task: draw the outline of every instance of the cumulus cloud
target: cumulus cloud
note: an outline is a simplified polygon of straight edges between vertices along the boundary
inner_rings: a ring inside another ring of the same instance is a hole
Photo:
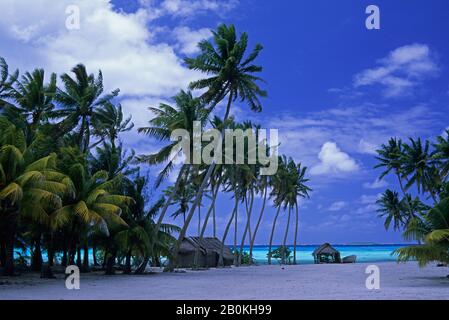
[[[353,172],[359,170],[359,167],[355,160],[351,158],[348,154],[340,150],[336,143],[332,142],[327,142],[323,144],[323,145],[318,155],[320,162],[316,165],[312,167],[310,171],[312,175],[335,174],[348,173]]]
[[[375,181],[371,182],[365,182],[363,185],[364,188],[369,189],[380,189],[384,188],[388,186],[388,182],[386,180],[380,179],[376,179]]]
[[[153,39],[154,34],[146,27],[149,17],[146,11],[141,9],[134,13],[115,12],[109,1],[72,1],[66,0],[55,2],[51,0],[42,0],[30,3],[29,1],[12,1],[6,0],[1,3],[1,12],[6,12],[6,19],[2,18],[0,24],[3,35],[12,46],[29,48],[22,57],[10,57],[14,64],[22,67],[22,61],[31,61],[59,74],[66,72],[78,63],[83,62],[91,72],[101,69],[105,77],[105,87],[110,90],[119,87],[124,95],[145,95],[164,96],[174,94],[180,87],[184,87],[191,81],[197,78],[197,74],[183,67],[182,61],[175,53],[174,49],[166,43],[156,43]],[[65,29],[65,8],[75,3],[80,9],[80,30],[71,30]],[[36,12],[40,12],[41,16],[36,16]],[[20,16],[13,12],[21,12]]]
[[[202,40],[207,39],[211,37],[212,33],[211,33],[210,29],[206,28],[199,29],[197,30],[193,30],[188,27],[178,27],[174,29],[173,33],[176,39],[177,39],[179,51],[184,54],[189,55],[199,52],[198,43]]]
[[[225,13],[232,9],[237,5],[238,1],[236,0],[223,1],[217,0],[164,0],[161,5],[161,10],[169,13],[175,16],[187,17],[193,14],[203,13],[208,11],[212,11],[218,13]]]
[[[427,45],[423,44],[413,44],[400,47],[390,52],[388,56],[378,61],[378,66],[373,68],[367,69],[357,74],[354,78],[354,86],[357,87],[375,85],[379,85],[383,87],[383,92],[386,97],[399,97],[410,93],[413,88],[421,83],[423,79],[435,75],[439,69],[431,51]]]
[[[342,210],[348,204],[344,201],[339,201],[332,203],[330,207],[329,206],[328,211],[333,211],[333,212]]]

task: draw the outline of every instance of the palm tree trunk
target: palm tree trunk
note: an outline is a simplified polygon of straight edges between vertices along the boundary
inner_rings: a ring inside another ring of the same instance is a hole
[[[0,265],[1,267],[5,267],[6,261],[7,250],[6,249],[6,242],[4,238],[1,238],[0,241]]]
[[[108,275],[114,275],[115,273],[114,268],[116,257],[116,250],[112,250],[108,256],[107,258],[105,274]]]
[[[234,241],[233,245],[234,257],[234,265],[237,265],[238,263],[238,253],[237,246],[238,228],[238,207],[237,210],[235,214],[234,225]]]
[[[34,271],[40,271],[42,266],[42,260],[41,239],[41,234],[42,233],[38,232],[34,239],[34,247],[31,264],[31,270]]]
[[[203,193],[214,170],[216,164],[213,160],[209,166],[205,176],[200,186],[195,199],[190,209],[185,222],[179,234],[178,239],[175,245],[173,257],[172,262],[172,266],[175,267],[178,256],[181,243],[185,237],[188,228],[194,214],[196,208],[200,203]],[[229,95],[229,97],[225,115],[223,122],[224,123],[226,122],[229,116],[231,104],[233,97],[232,91]],[[223,140],[225,132],[225,127],[223,127],[221,131],[221,136]]]
[[[143,261],[135,271],[134,274],[143,274],[146,269],[147,266],[150,259],[148,256],[144,256],[144,257]]]
[[[125,264],[124,272],[122,273],[127,274],[131,274],[131,250],[129,250],[126,255]]]
[[[77,251],[76,258],[76,265],[80,268],[82,267],[81,262],[81,246],[79,243],[77,246],[76,253]]]
[[[224,266],[224,258],[223,260],[225,242],[229,231],[233,220],[235,216],[238,209],[238,199],[236,195],[235,198],[235,202],[233,210],[230,218],[226,226],[222,240],[222,246],[220,255],[219,260],[219,264],[220,266]]]
[[[240,246],[238,262],[238,265],[241,265],[244,245],[246,238],[247,233],[249,237],[249,243],[253,242],[252,241],[251,236],[250,226],[251,216],[253,204],[254,196],[253,191],[251,191],[250,196],[250,202],[249,209],[246,201],[246,206],[247,220],[244,232]]]
[[[214,204],[212,213],[213,223],[213,237],[215,238],[217,237],[216,230],[216,208]]]
[[[13,217],[13,222],[12,222],[7,234],[6,239],[6,253],[5,266],[3,271],[3,275],[6,276],[12,276],[15,274],[14,265],[14,245],[17,225],[16,224],[16,219],[17,218]],[[17,215],[14,212],[13,215]]]
[[[86,242],[83,248],[83,272],[89,272],[89,250],[87,242],[87,239]]]
[[[283,240],[283,248],[284,248],[282,252],[282,260],[285,265],[286,263],[286,249],[288,233],[289,229],[291,214],[291,208],[289,205],[288,212],[288,217],[285,232]]]
[[[97,252],[96,249],[96,242],[97,241],[93,240],[92,247],[92,252],[93,264],[94,266],[98,266],[99,265],[97,260],[96,253]]]
[[[63,266],[67,266],[68,262],[68,249],[66,243],[65,246],[63,250],[63,256],[61,261],[61,265]]]
[[[190,166],[184,164],[181,168],[174,187],[173,192],[170,193],[168,198],[160,214],[154,230],[160,230],[162,223],[168,209],[168,208],[172,202],[175,195],[179,187],[179,185],[183,177],[183,176],[188,174],[190,170]],[[151,245],[150,252],[153,252],[156,241],[153,241]],[[146,262],[147,265],[148,264],[149,258]],[[186,224],[185,220],[184,222],[184,226]],[[141,267],[139,265],[138,271]],[[156,235],[157,237],[157,231],[156,233],[155,237]],[[185,214],[184,212],[184,216],[185,218]],[[145,258],[144,261],[142,262],[145,262]],[[146,269],[146,264],[145,266]]]
[[[256,225],[250,246],[250,251],[249,255],[250,259],[250,264],[252,264],[253,250],[254,245],[257,233],[259,229],[262,219],[263,216],[266,203],[267,193],[267,184],[264,189],[263,203],[262,206]]]
[[[293,262],[296,266],[297,262],[297,239],[299,223],[299,212],[297,201],[295,204],[295,226],[294,245]]]
[[[212,187],[212,201],[208,211],[204,219],[203,227],[202,228],[199,235],[199,243],[201,243],[203,239],[207,226],[210,215],[215,206],[215,204],[216,198],[218,194],[219,188],[221,181],[221,177],[217,183],[217,186],[215,192]],[[198,246],[195,253],[194,262],[194,266],[198,266],[199,253],[200,251]]]
[[[198,207],[198,236],[200,236],[201,230],[201,200],[200,203]]]
[[[280,210],[280,205],[279,205],[274,219],[273,222],[272,228],[270,236],[269,246],[268,257],[268,264],[271,265],[271,260],[272,244],[275,230],[276,224]]]

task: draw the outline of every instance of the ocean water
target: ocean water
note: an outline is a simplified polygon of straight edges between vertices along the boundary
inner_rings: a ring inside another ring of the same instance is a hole
[[[340,253],[342,258],[346,256],[353,255],[357,256],[357,262],[361,263],[368,262],[375,262],[396,261],[396,257],[392,254],[394,250],[406,246],[404,245],[376,245],[333,245]],[[314,263],[312,253],[319,245],[302,245],[297,247],[297,261],[302,264]],[[253,251],[253,257],[257,263],[262,264],[267,263],[268,246],[264,245],[260,245],[258,246],[254,246]],[[249,252],[249,247],[245,246],[243,251]],[[291,250],[293,256],[293,246],[289,246]],[[277,246],[273,246],[274,250]]]
[[[346,256],[353,255],[357,256],[356,263],[373,262],[377,262],[396,261],[396,257],[392,254],[394,250],[408,245],[387,245],[371,244],[369,245],[333,245],[340,253],[342,258]],[[301,245],[297,247],[297,262],[301,264],[309,264],[314,263],[312,252],[320,245]],[[253,249],[253,257],[258,264],[268,264],[267,256],[268,250],[268,245],[256,245]],[[15,259],[23,255],[29,263],[29,258],[30,254],[29,250],[22,251],[18,250],[15,253]],[[47,259],[46,252],[42,251],[44,262]],[[244,246],[244,251],[249,252],[249,246]],[[89,249],[89,260],[92,260],[92,253]],[[291,252],[293,257],[293,246],[289,246]],[[57,255],[57,260],[61,259],[61,255]],[[276,249],[277,245],[273,245],[272,249]],[[276,258],[271,261],[276,264]]]

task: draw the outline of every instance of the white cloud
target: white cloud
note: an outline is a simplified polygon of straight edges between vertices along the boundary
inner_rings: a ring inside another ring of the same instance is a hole
[[[209,28],[204,28],[197,30],[193,30],[188,27],[179,27],[175,28],[173,32],[176,39],[179,45],[179,51],[184,54],[189,55],[198,52],[198,43],[202,40],[210,38],[212,34]]]
[[[369,189],[380,189],[384,188],[388,186],[388,182],[385,180],[376,179],[376,180],[371,183],[369,182],[365,182],[363,185],[364,188]]]
[[[339,201],[332,203],[330,207],[329,206],[328,211],[333,211],[333,212],[342,210],[348,204],[344,201]]]
[[[215,0],[164,0],[161,5],[161,9],[170,14],[177,16],[187,17],[193,14],[203,13],[209,11],[211,11],[219,14],[225,13],[232,9],[237,5],[238,1],[236,0],[223,1]]]
[[[362,153],[375,155],[377,154],[376,149],[377,151],[377,145],[371,142],[369,142],[362,138],[359,143],[359,151]]]
[[[354,87],[376,85],[381,85],[384,89],[383,94],[387,97],[397,97],[409,94],[413,88],[421,83],[423,79],[435,75],[439,69],[429,47],[424,44],[413,44],[400,47],[390,52],[388,56],[378,61],[379,66],[369,69],[363,70],[354,77]]]
[[[0,40],[2,47],[10,49],[2,53],[12,67],[18,67],[23,70],[38,67],[61,74],[68,71],[78,63],[84,63],[90,72],[103,71],[106,90],[112,90],[118,87],[126,95],[172,96],[180,88],[186,87],[189,82],[198,78],[199,74],[184,67],[181,59],[176,55],[175,48],[179,47],[183,53],[192,53],[193,42],[199,37],[205,35],[205,30],[176,29],[177,34],[185,37],[178,43],[174,43],[173,31],[167,28],[161,28],[154,19],[162,14],[170,14],[170,3],[174,4],[198,6],[198,1],[165,1],[163,5],[168,7],[161,11],[160,7],[142,8],[133,13],[120,12],[114,11],[110,0],[85,1],[79,0],[39,0],[30,2],[26,0],[1,0],[0,5],[2,16],[0,23]],[[68,30],[65,26],[66,15],[65,10],[68,5],[77,5],[80,9],[80,30]],[[202,3],[204,10],[218,10],[220,5]],[[152,12],[157,9],[162,12],[158,16]],[[155,39],[165,39],[162,42]]]
[[[339,149],[336,143],[332,142],[327,142],[323,144],[323,145],[318,155],[320,162],[316,165],[312,167],[310,171],[312,175],[335,174],[346,173],[353,172],[359,170],[359,167],[355,160],[351,158],[348,154],[344,152]]]
[[[296,160],[311,168],[319,163],[317,155],[321,150],[323,144],[329,141],[334,141],[343,150],[360,161],[359,155],[368,155],[371,159],[376,150],[391,137],[397,137],[405,139],[410,136],[421,136],[434,135],[435,128],[445,126],[444,116],[445,110],[438,110],[432,109],[425,105],[416,105],[404,110],[393,109],[390,104],[378,104],[367,103],[352,107],[339,107],[316,112],[298,113],[284,113],[266,120],[264,127],[271,128],[278,128],[280,145],[279,152],[292,156]]]
[[[378,194],[376,195],[362,195],[359,200],[360,203],[363,204],[371,204],[376,203],[376,202],[380,197],[382,195]]]

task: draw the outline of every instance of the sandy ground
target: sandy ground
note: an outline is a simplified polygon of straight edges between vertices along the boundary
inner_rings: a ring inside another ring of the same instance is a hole
[[[261,299],[449,299],[449,279],[445,277],[449,272],[449,268],[431,266],[421,269],[414,263],[401,264],[391,263],[376,263],[380,270],[380,290],[368,290],[364,284],[368,275],[364,272],[368,264],[334,265],[307,265],[287,266],[283,269],[279,266],[262,266],[216,269],[201,271],[188,270],[184,273],[160,273],[137,276],[127,276],[123,275],[107,276],[97,273],[81,274],[80,290],[68,290],[65,286],[64,276],[60,274],[53,280],[39,279],[39,274],[28,274],[13,278],[0,278],[0,300],[7,299],[89,299],[93,300],[108,299],[161,299],[174,300],[197,299],[201,300],[214,299],[218,300]]]

